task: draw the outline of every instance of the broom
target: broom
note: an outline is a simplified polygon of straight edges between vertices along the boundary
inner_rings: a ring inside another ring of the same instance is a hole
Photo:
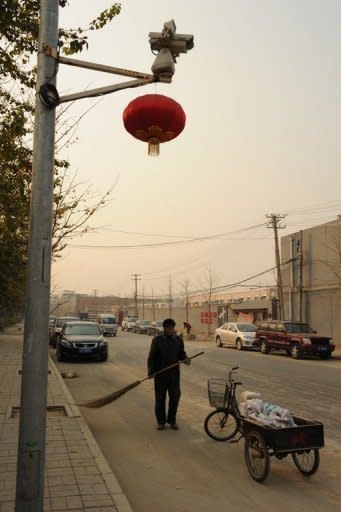
[[[130,390],[138,386],[145,381],[150,379],[168,370],[181,364],[188,360],[191,360],[205,353],[203,352],[199,352],[193,356],[186,359],[173,364],[163,369],[156,372],[150,376],[145,377],[141,380],[138,380],[112,393],[95,400],[87,401],[78,403],[75,405],[91,408],[99,408],[104,406],[116,400],[122,396]]]

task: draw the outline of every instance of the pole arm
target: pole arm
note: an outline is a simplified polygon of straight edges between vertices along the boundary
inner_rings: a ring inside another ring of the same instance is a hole
[[[60,56],[57,49],[49,46],[45,45],[43,50],[46,55],[53,58],[59,63],[76,67],[113,74],[135,78],[150,78],[155,75],[116,67],[75,59]]]
[[[121,76],[126,76],[134,79],[134,80],[112,85],[69,94],[60,97],[60,103],[64,103],[86,98],[97,97],[126,89],[138,87],[150,84],[155,82],[170,83],[172,82],[172,77],[167,74],[158,76],[154,75],[126,69],[70,58],[65,57],[61,57],[58,53],[57,49],[46,45],[43,50],[46,56],[48,56],[54,59],[59,63],[76,67],[113,74]]]
[[[136,78],[146,79],[155,77],[154,75],[146,73],[131,70],[100,64],[90,62],[86,61],[73,59],[60,56],[58,56],[57,61],[62,64],[93,70],[106,73]]]
[[[156,81],[153,77],[149,79],[139,79],[103,87],[88,90],[63,96],[60,97],[60,103],[72,102],[79,99],[95,97],[101,96],[112,93],[118,91],[130,88],[134,88],[150,84]]]

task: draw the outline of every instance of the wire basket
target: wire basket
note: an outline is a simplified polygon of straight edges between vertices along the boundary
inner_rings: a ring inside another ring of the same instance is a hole
[[[208,380],[208,396],[210,405],[215,408],[224,408],[226,405],[228,393],[228,385],[224,379],[216,378],[212,378]]]

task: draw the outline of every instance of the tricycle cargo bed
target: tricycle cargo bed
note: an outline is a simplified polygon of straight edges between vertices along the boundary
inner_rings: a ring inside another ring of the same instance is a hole
[[[280,453],[297,452],[301,450],[314,449],[318,449],[324,447],[324,432],[322,423],[315,421],[311,421],[296,417],[294,419],[296,426],[291,427],[279,428],[270,427],[248,418],[242,418],[244,436],[249,432],[256,429],[262,436],[269,448],[273,449],[275,453]]]

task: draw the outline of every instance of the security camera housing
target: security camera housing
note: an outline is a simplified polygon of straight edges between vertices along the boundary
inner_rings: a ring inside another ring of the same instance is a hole
[[[149,40],[150,46],[152,51],[159,51],[163,48],[169,48],[171,52],[174,57],[178,57],[182,53],[186,53],[194,47],[194,36],[190,34],[174,34],[171,38],[167,37],[163,37],[162,33],[155,32],[151,32],[149,35]]]
[[[175,71],[174,60],[173,56],[171,52],[168,48],[161,48],[158,54],[155,59],[151,69],[153,74],[158,78],[163,77],[172,77]]]

